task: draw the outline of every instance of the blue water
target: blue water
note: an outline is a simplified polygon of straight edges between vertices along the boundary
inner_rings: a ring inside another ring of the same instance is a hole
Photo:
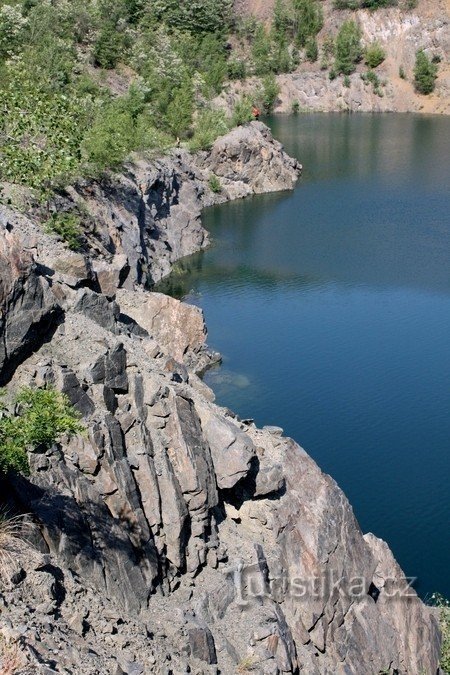
[[[224,365],[206,376],[220,403],[259,423],[280,425],[311,454],[323,470],[331,474],[347,494],[362,528],[387,540],[406,574],[419,577],[415,587],[423,597],[436,590],[450,597],[450,476],[450,119],[409,115],[332,115],[319,114],[271,118],[269,122],[276,136],[304,165],[303,176],[294,192],[261,196],[213,208],[205,212],[204,222],[214,243],[210,250],[186,260],[169,282],[169,290],[201,306],[205,312],[211,346],[223,353]]]

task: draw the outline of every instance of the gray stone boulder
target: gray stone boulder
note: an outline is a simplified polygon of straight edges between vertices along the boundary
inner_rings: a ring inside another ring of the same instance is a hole
[[[5,383],[19,363],[41,344],[49,335],[61,313],[61,309],[52,292],[49,283],[33,260],[31,253],[26,250],[21,239],[4,227],[0,227],[0,383]]]

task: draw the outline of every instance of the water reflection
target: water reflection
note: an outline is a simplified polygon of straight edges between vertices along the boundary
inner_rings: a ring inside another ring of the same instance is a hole
[[[179,297],[186,296],[204,309],[212,347],[224,354],[224,368],[208,373],[207,380],[216,392],[218,402],[261,424],[280,424],[290,435],[302,442],[323,469],[331,473],[348,495],[363,528],[387,539],[407,574],[419,576],[423,594],[437,590],[450,597],[448,525],[450,521],[449,445],[450,431],[450,250],[449,193],[450,119],[409,115],[314,115],[275,118],[269,122],[290,153],[296,155],[306,168],[295,192],[261,196],[209,209],[203,217],[214,244],[210,249],[183,261],[161,288]]]

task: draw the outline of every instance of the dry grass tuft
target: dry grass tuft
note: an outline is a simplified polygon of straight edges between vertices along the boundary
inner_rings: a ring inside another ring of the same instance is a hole
[[[24,656],[20,651],[18,643],[11,643],[1,640],[0,643],[0,675],[15,675],[20,669],[24,667],[26,661]]]
[[[9,583],[12,575],[17,568],[18,563],[25,555],[29,556],[32,551],[32,546],[25,536],[32,530],[33,526],[30,522],[25,520],[23,515],[11,516],[6,513],[0,511],[0,583],[5,584]]]

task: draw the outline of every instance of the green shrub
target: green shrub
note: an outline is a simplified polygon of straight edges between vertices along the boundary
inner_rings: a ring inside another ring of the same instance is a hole
[[[383,92],[381,88],[382,84],[378,76],[373,70],[369,69],[366,73],[361,73],[361,79],[365,82],[372,84],[373,89],[374,93],[380,97],[384,96]]]
[[[238,126],[243,125],[253,120],[252,107],[252,100],[248,95],[244,95],[235,103],[232,116],[232,126]]]
[[[210,179],[209,177],[208,185],[211,191],[216,194],[221,192],[222,188],[219,178],[214,174],[211,174]]]
[[[153,16],[157,21],[166,23],[168,26],[196,34],[210,33],[226,31],[230,23],[232,4],[231,0],[153,0],[150,10]]]
[[[366,47],[364,54],[364,59],[369,68],[373,69],[380,65],[385,59],[386,55],[384,50],[379,43],[373,42],[372,44]]]
[[[94,46],[93,55],[95,64],[106,69],[113,69],[119,62],[123,49],[123,41],[122,37],[111,22],[107,22],[102,28],[98,36]]]
[[[108,168],[114,168],[120,165],[135,147],[134,124],[133,116],[130,111],[120,110],[117,104],[111,103],[98,111],[91,127],[85,134],[82,144],[83,155],[86,163],[95,173],[101,172]]]
[[[271,69],[271,47],[269,37],[263,25],[260,24],[257,29],[254,38],[252,46],[252,58],[255,74],[261,76],[269,73]]]
[[[442,635],[441,655],[440,664],[443,673],[450,673],[450,601],[445,598],[439,593],[434,593],[431,597],[431,604],[434,606],[439,608],[439,622]]]
[[[274,74],[269,74],[263,78],[262,83],[261,102],[262,108],[265,113],[269,113],[273,111],[280,89]]]
[[[317,0],[293,0],[294,16],[294,27],[295,39],[297,46],[305,48],[308,38],[316,36],[323,26],[323,14],[322,9]]]
[[[194,95],[192,81],[190,78],[186,77],[174,94],[173,98],[167,107],[165,118],[166,118],[166,128],[177,137],[185,136],[191,125],[194,108]]]
[[[318,57],[318,49],[317,40],[311,37],[307,39],[305,54],[308,61],[313,62],[317,61]]]
[[[292,25],[292,20],[290,3],[284,0],[276,0],[275,3],[273,13],[273,26],[275,31],[280,35],[285,36],[289,31]]]
[[[414,73],[414,84],[417,92],[423,94],[429,94],[434,91],[436,78],[437,78],[437,65],[431,62],[431,61],[423,50],[417,51]]]
[[[71,250],[79,250],[82,244],[83,234],[80,217],[74,213],[54,213],[45,224],[44,228],[47,233],[56,234],[64,241]]]
[[[345,74],[343,82],[344,87],[349,88],[350,88],[351,84],[350,76],[346,75]]]
[[[298,100],[294,100],[292,103],[292,113],[296,115],[297,114],[300,112],[300,105]]]
[[[216,110],[206,109],[200,113],[196,121],[195,125],[193,138],[189,141],[189,148],[193,151],[209,149],[217,138],[228,132],[229,126],[224,111],[220,110]]]
[[[47,449],[64,434],[71,436],[81,432],[84,428],[80,421],[79,416],[65,395],[52,388],[23,388],[14,399],[17,414],[10,414],[3,409],[3,415],[0,419],[0,472],[16,471],[23,473],[29,473],[27,450]]]
[[[246,65],[244,61],[239,59],[232,59],[227,63],[228,75],[229,79],[234,80],[241,80],[246,78]]]
[[[343,10],[346,9],[355,10],[363,8],[367,8],[373,10],[384,8],[397,5],[397,0],[334,0],[334,5],[335,9]]]
[[[339,31],[336,39],[335,56],[335,69],[337,73],[348,75],[355,71],[356,65],[362,58],[361,36],[361,32],[355,21],[349,20],[343,23]]]
[[[15,54],[23,43],[26,34],[27,20],[23,17],[20,8],[7,4],[0,7],[0,59],[5,58],[9,58]]]
[[[404,80],[406,79],[406,74],[404,69],[403,66],[400,66],[399,69],[399,77]]]
[[[0,174],[4,180],[37,188],[62,180],[68,180],[79,172],[81,161],[80,146],[84,129],[90,116],[91,101],[80,97],[74,92],[48,91],[42,82],[32,78],[22,62],[10,63],[3,71],[4,78],[0,90],[0,108],[2,112],[0,119]]]

